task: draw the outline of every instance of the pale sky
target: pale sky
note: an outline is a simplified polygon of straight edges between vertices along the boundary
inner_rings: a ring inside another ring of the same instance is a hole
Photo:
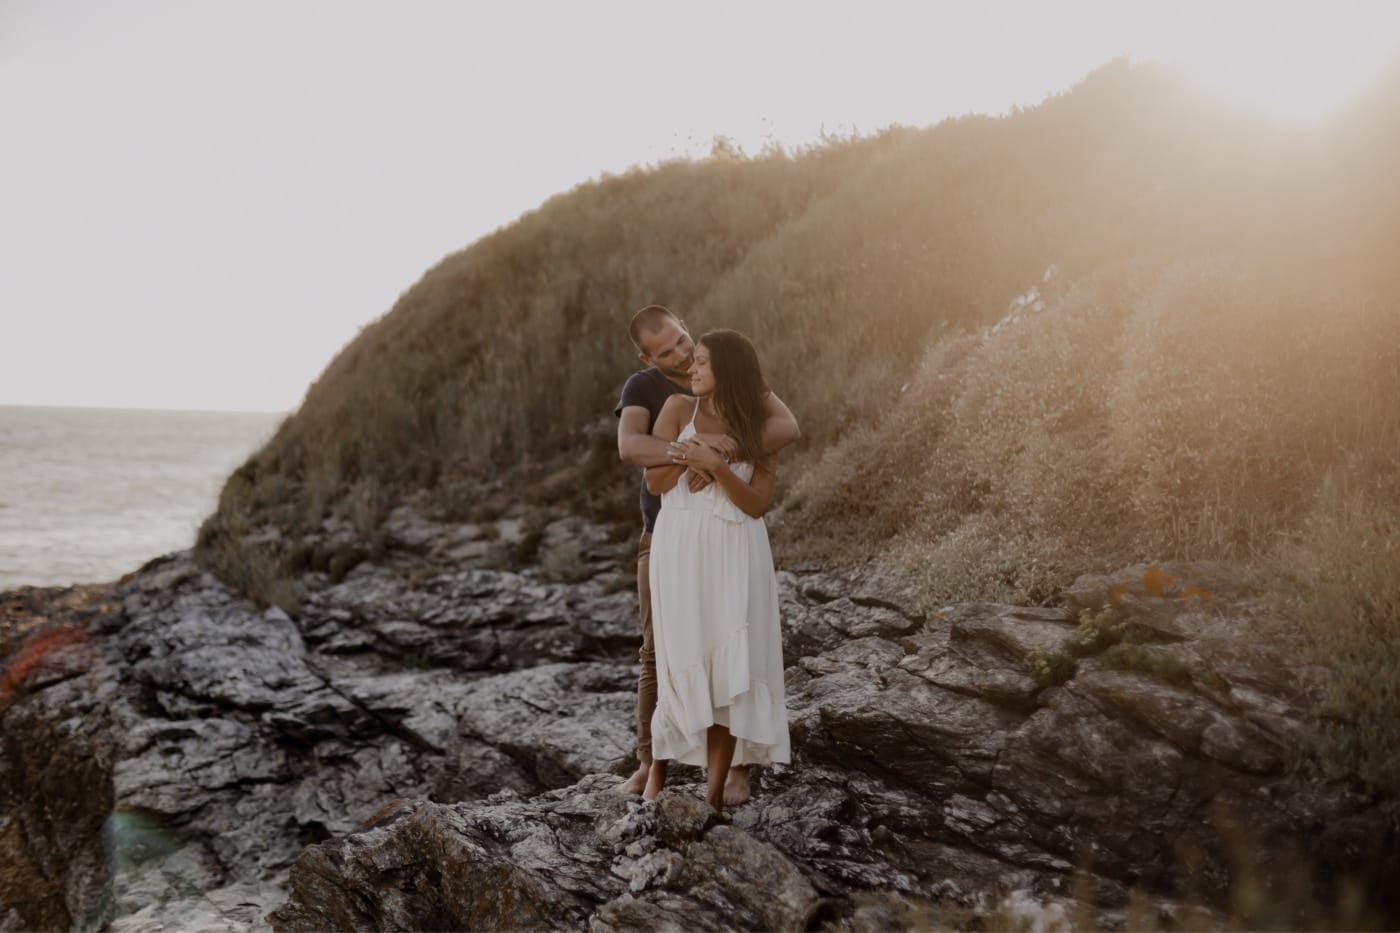
[[[927,126],[951,115],[1033,105],[1118,55],[1174,63],[1205,86],[1294,120],[1317,122],[1394,62],[1400,51],[1400,2],[1147,2],[699,3],[357,2],[353,0],[0,0],[0,403],[280,411],[293,409],[333,354],[441,258],[580,182],[640,164],[705,153],[717,134],[756,152],[769,139],[797,147],[826,132],[872,132],[892,124]]]

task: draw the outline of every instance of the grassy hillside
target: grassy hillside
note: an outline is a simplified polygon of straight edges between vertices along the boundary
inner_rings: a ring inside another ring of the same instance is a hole
[[[1337,766],[1400,785],[1400,552],[1400,128],[1400,80],[1381,86],[1323,132],[1287,131],[1192,95],[1161,70],[1114,62],[1068,93],[1004,118],[968,117],[802,151],[672,164],[585,184],[438,264],[334,360],[270,443],[232,476],[197,545],[204,563],[263,598],[288,598],[285,585],[306,558],[294,540],[339,514],[371,541],[390,504],[410,491],[426,488],[449,515],[468,516],[526,499],[634,526],[635,476],[614,461],[611,404],[635,361],[624,330],[634,308],[660,301],[686,314],[695,332],[732,325],[755,338],[771,381],[800,417],[806,439],[782,471],[782,502],[773,522],[781,559],[833,562],[890,554],[919,582],[930,604],[956,599],[1048,600],[1077,574],[1147,559],[1230,558],[1253,561],[1316,629],[1338,722]]]

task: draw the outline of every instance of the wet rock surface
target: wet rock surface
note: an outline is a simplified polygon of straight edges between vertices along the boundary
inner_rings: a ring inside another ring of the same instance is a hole
[[[1310,783],[1294,772],[1298,751],[1317,725],[1298,630],[1266,609],[1225,565],[1147,565],[1076,583],[1061,609],[972,604],[921,612],[898,582],[855,570],[780,574],[794,766],[755,771],[755,799],[717,821],[688,772],[653,805],[614,791],[632,761],[637,626],[628,547],[573,519],[544,528],[540,563],[517,572],[498,568],[499,542],[520,532],[431,523],[401,511],[391,521],[391,549],[333,582],[322,574],[296,618],[240,600],[181,553],[157,560],[115,586],[4,594],[0,734],[0,930],[67,927],[353,929],[368,928],[878,928],[987,925],[1213,926],[1241,916],[1299,926],[1335,920],[1340,878],[1362,893],[1367,916],[1396,919],[1397,806],[1346,787]],[[1104,636],[1087,652],[1079,610],[1093,610]]]

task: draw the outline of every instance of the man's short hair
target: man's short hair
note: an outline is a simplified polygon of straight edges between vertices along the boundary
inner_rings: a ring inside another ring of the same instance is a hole
[[[673,312],[664,306],[653,304],[645,307],[636,312],[632,318],[629,331],[631,339],[639,352],[646,353],[641,344],[641,335],[645,332],[653,332],[661,328],[667,319],[675,321],[678,325],[682,324],[681,319]]]

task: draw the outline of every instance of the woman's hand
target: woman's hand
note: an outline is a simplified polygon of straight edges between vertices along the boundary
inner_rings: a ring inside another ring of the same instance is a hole
[[[715,481],[714,472],[733,460],[737,442],[726,435],[711,434],[694,436],[686,442],[672,442],[670,446],[671,463],[687,467],[687,484],[692,493],[699,492]]]
[[[684,442],[676,441],[671,442],[668,452],[673,465],[683,465],[689,467],[704,466],[701,462],[696,460],[697,451],[711,451],[718,455],[723,463],[733,462],[737,449],[737,442],[725,435],[709,434],[711,435],[696,435]]]
[[[669,455],[672,464],[685,467],[695,471],[711,473],[716,463],[721,464],[725,462],[722,454],[699,440],[693,438],[686,441],[670,442]]]
[[[774,468],[770,458],[764,458],[754,464],[754,472],[747,482],[731,469],[720,452],[697,440],[691,439],[683,444],[673,443],[672,461],[677,466],[686,465],[689,488],[694,492],[711,482],[736,506],[752,518],[761,518],[772,503]]]

